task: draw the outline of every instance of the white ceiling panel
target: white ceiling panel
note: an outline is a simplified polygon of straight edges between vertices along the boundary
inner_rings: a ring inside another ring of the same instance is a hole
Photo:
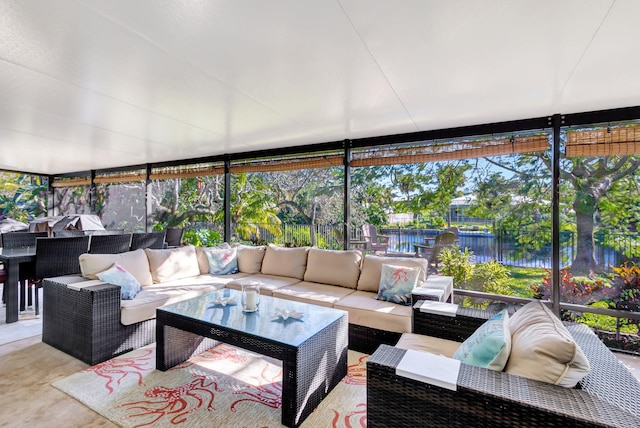
[[[640,2],[632,0],[450,0],[272,0],[200,0],[56,0],[42,1],[2,0],[0,10],[0,168],[52,174],[310,144],[576,112],[640,105],[639,59],[633,54],[640,30],[633,20],[640,12]]]

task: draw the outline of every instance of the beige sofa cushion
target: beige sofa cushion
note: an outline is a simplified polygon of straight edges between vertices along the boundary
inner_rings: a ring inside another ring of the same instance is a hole
[[[240,272],[251,274],[255,274],[260,273],[263,261],[266,251],[266,246],[257,246],[237,245],[237,250],[238,268]]]
[[[115,254],[83,254],[79,256],[79,260],[82,276],[88,279],[98,279],[96,274],[108,269],[116,263],[132,275],[143,286],[151,285],[153,281],[150,271],[148,260],[143,249],[138,250]]]
[[[269,244],[266,249],[261,270],[263,274],[280,276],[296,278],[302,280],[306,270],[308,247],[286,248]]]
[[[308,254],[307,265],[304,277],[305,281],[345,287],[355,289],[360,273],[360,267],[362,256],[361,252],[356,250],[343,251],[339,251],[311,248]]]
[[[571,388],[589,372],[590,366],[586,356],[559,319],[541,302],[536,301],[526,305],[515,313],[510,319],[510,327],[512,338],[511,353],[504,371],[508,373]]]
[[[303,281],[296,284],[279,288],[273,291],[273,297],[329,307],[333,307],[336,302],[355,291],[348,288]]]
[[[357,289],[363,291],[378,292],[380,282],[382,266],[384,264],[409,267],[417,267],[421,268],[421,272],[418,278],[418,284],[426,280],[428,265],[428,260],[421,258],[387,257],[381,256],[366,255],[363,260],[362,269],[357,285]]]
[[[223,243],[213,247],[196,247],[196,254],[198,262],[199,270],[201,274],[209,274],[209,263],[208,258],[206,252],[209,249],[219,249],[230,248],[230,245],[227,243]]]
[[[336,302],[334,308],[347,311],[349,315],[349,323],[387,331],[400,333],[411,332],[412,310],[412,306],[406,306],[376,299],[377,293],[362,291],[355,291]]]
[[[397,344],[394,346],[403,349],[421,351],[452,358],[455,352],[457,351],[461,344],[460,342],[429,336],[412,333],[403,333]]]
[[[246,276],[241,280],[229,282],[226,286],[226,288],[241,290],[243,281],[258,281],[260,284],[260,294],[269,296],[273,295],[273,291],[279,288],[301,282],[296,278],[287,277],[271,275],[257,274],[253,275],[243,274]]]
[[[144,249],[149,261],[149,266],[154,283],[159,283],[201,275],[196,254],[195,247],[191,245],[181,247],[169,249]]]

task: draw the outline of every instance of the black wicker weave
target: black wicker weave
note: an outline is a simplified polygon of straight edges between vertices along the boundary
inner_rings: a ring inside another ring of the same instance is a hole
[[[168,227],[166,231],[165,241],[169,247],[175,247],[180,246],[183,234],[184,228],[176,228]]]
[[[35,277],[39,279],[80,273],[79,256],[88,252],[89,236],[80,236],[76,237],[40,238],[36,239]],[[38,281],[33,284],[34,288],[34,303],[36,316],[39,314],[38,288],[42,288],[42,281]]]
[[[98,235],[91,235],[89,246],[89,253],[96,254],[115,254],[129,251],[131,243],[131,239],[132,234],[128,233],[128,234]]]
[[[165,232],[153,232],[149,233],[133,233],[132,237],[130,250],[145,249],[145,248],[156,249],[160,249],[164,248]]]
[[[36,239],[42,237],[48,237],[48,232],[11,232],[3,234],[3,242],[2,244],[4,248],[16,248],[35,247]],[[33,300],[30,292],[27,296],[27,287],[30,287],[36,278],[35,271],[33,263],[25,263],[20,268],[20,275],[19,279],[21,283],[20,288],[20,310],[24,311],[27,305],[31,305]],[[4,288],[3,291],[3,302],[5,301],[4,296]]]
[[[464,427],[640,427],[640,384],[595,335],[585,325],[571,324],[566,327],[585,353],[591,365],[591,372],[573,390],[512,375],[462,364],[457,382],[457,391],[452,391],[396,375],[395,369],[406,351],[383,344],[367,361],[367,421],[369,427],[403,426]],[[445,321],[454,321],[452,317],[440,316]],[[434,332],[443,332],[437,326]],[[460,329],[454,335],[462,334]],[[461,323],[470,327],[470,323]]]
[[[291,427],[298,427],[347,373],[347,313],[335,310],[331,317],[307,326],[311,335],[298,343],[292,344],[271,335],[269,329],[252,331],[246,331],[231,323],[212,321],[211,315],[202,317],[189,310],[183,312],[175,308],[167,309],[161,307],[156,310],[157,326],[157,337],[156,368],[163,371],[185,361],[191,356],[202,350],[203,337],[213,339],[282,361],[282,424]],[[275,305],[279,299],[266,297],[261,300],[261,310],[267,303]],[[241,311],[240,307],[234,307],[231,311]],[[205,345],[210,347],[214,343],[205,341]],[[322,308],[325,313],[332,309]]]
[[[3,248],[16,248],[31,247],[35,247],[37,237],[38,238],[45,237],[49,236],[47,232],[12,232],[3,234]]]
[[[367,354],[371,354],[382,344],[395,345],[398,341],[401,335],[401,333],[387,331],[353,324],[349,324],[349,349]]]
[[[44,298],[46,302],[43,312],[43,342],[48,344],[91,365],[105,361],[115,356],[146,345],[155,341],[155,332],[156,320],[152,319],[126,326],[121,324],[121,292],[119,286],[107,284],[88,287],[78,290],[68,289],[67,284],[85,280],[80,276],[66,276],[44,280]]]

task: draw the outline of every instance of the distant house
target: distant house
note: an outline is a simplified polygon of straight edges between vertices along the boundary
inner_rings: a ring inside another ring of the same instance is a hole
[[[388,224],[391,225],[397,225],[401,226],[412,223],[414,219],[414,214],[412,213],[403,213],[399,214],[388,214]]]
[[[476,200],[476,195],[469,194],[452,199],[449,208],[449,219],[450,223],[474,223],[483,224],[492,223],[491,219],[480,218],[468,215],[467,212],[472,202]]]

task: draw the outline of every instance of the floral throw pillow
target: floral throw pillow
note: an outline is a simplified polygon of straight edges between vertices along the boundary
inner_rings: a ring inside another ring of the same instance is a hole
[[[209,273],[219,275],[233,274],[238,272],[237,254],[237,250],[236,246],[231,248],[209,248],[205,250],[205,253],[209,262]]]
[[[420,268],[414,268],[402,266],[398,266],[382,264],[381,275],[377,299],[405,305],[411,305],[411,295],[412,291],[417,285],[420,272]]]
[[[477,329],[470,337],[465,340],[454,354],[453,358],[468,364],[498,371],[502,371],[506,365],[511,351],[511,334],[509,324],[509,317],[506,309],[492,317]]]
[[[100,279],[100,280],[110,284],[121,286],[121,300],[133,300],[142,288],[140,284],[136,278],[122,267],[115,262],[110,268],[95,275]]]

